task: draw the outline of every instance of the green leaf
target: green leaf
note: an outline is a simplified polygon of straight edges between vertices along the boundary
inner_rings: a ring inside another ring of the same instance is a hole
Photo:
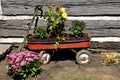
[[[26,78],[28,76],[25,74],[24,73],[23,78]]]

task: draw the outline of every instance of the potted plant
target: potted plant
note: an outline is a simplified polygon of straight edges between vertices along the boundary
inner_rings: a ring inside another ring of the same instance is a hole
[[[22,51],[24,52],[15,53],[7,55],[6,60],[6,61],[8,64],[8,75],[9,75],[16,79],[16,78],[19,79],[24,79],[29,76],[29,75],[34,76],[38,73],[40,73],[42,70],[40,66],[43,64],[41,63],[43,63],[39,54],[31,51]]]

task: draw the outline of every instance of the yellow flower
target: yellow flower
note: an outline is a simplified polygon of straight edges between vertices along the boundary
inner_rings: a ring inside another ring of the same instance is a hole
[[[62,14],[62,18],[67,18],[67,13],[65,12],[63,13]]]
[[[62,13],[66,12],[65,8],[61,7],[63,8],[60,8],[60,12]]]

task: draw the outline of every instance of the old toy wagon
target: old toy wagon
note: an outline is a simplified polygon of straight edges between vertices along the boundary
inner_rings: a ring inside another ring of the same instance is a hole
[[[77,40],[73,40],[67,41],[68,40],[63,41],[58,44],[58,43],[53,41],[47,42],[33,42],[35,41],[32,42],[30,37],[32,36],[29,36],[27,45],[28,49],[35,51],[35,50],[38,51],[39,50],[40,51],[40,55],[44,58],[44,63],[48,63],[50,60],[50,56],[51,58],[52,53],[49,53],[50,50],[55,50],[55,47],[58,46],[58,49],[69,49],[73,52],[76,53],[76,59],[77,63],[82,64],[86,64],[90,62],[91,61],[90,56],[90,52],[86,49],[90,47],[90,36],[89,38],[88,34],[85,35],[86,39]],[[63,55],[66,53],[62,52]]]
[[[89,34],[81,32],[83,31],[85,27],[85,23],[83,21],[79,22],[80,21],[74,21],[72,22],[72,26],[71,30],[72,34],[63,33],[65,32],[64,27],[64,22],[66,19],[67,14],[64,8],[57,5],[55,7],[55,13],[51,6],[49,6],[49,11],[44,12],[45,14],[44,13],[43,17],[47,20],[47,28],[38,27],[37,24],[39,19],[37,18],[42,17],[42,16],[43,11],[41,5],[37,5],[39,6],[36,6],[34,15],[31,24],[30,22],[30,26],[27,32],[27,36],[26,36],[24,41],[25,43],[27,39],[27,48],[30,50],[36,51],[40,51],[40,54],[44,62],[44,63],[48,63],[50,61],[51,55],[54,53],[50,53],[48,52],[53,50],[60,49],[69,49],[73,52],[76,53],[76,59],[77,63],[82,64],[86,64],[90,62],[91,61],[90,56],[90,52],[86,49],[90,47],[90,38]],[[34,36],[32,35],[28,35],[29,31],[30,30],[32,25],[34,21],[35,19],[35,27],[33,32]],[[41,14],[39,16],[38,13],[40,10],[41,12]]]

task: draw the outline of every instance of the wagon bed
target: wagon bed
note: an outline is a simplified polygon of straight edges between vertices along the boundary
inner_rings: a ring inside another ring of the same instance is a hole
[[[83,36],[86,37],[86,38],[78,40],[67,40],[59,42],[59,43],[54,41],[44,42],[46,41],[41,42],[43,41],[35,42],[29,40],[31,38],[28,38],[28,43],[27,45],[28,49],[33,50],[51,50],[55,49],[55,45],[56,46],[60,49],[68,49],[81,48],[89,48],[90,46],[90,37],[88,37],[88,35]]]

